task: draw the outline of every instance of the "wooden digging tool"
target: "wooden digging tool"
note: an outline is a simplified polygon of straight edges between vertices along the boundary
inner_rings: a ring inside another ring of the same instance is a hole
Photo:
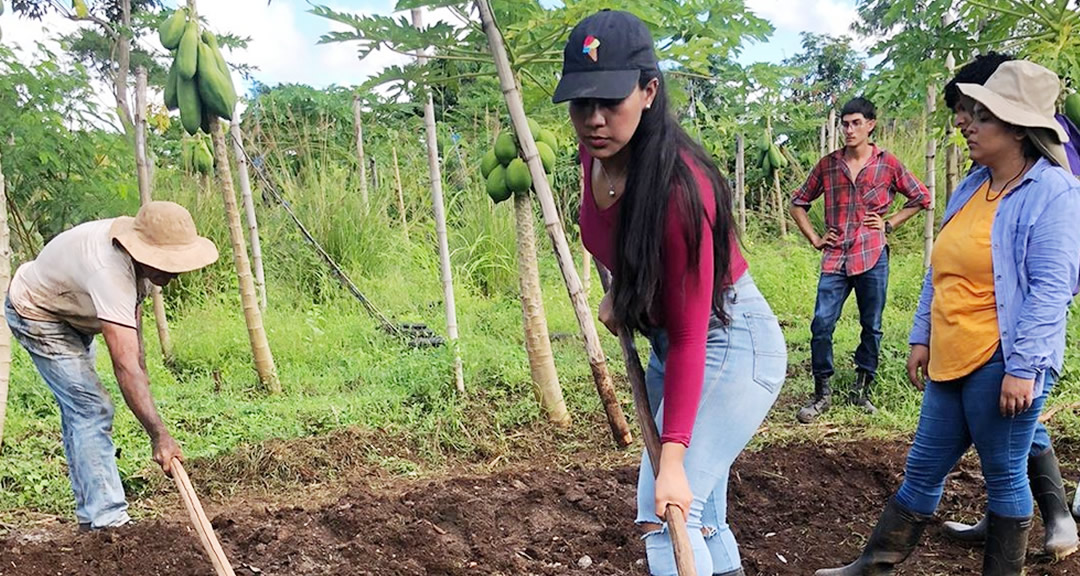
[[[235,576],[233,569],[225,555],[209,521],[192,486],[191,482],[182,465],[178,459],[172,459],[172,477],[176,484],[189,515],[203,546],[213,565],[217,576]]]
[[[618,334],[634,402],[637,419],[652,467],[654,476],[658,475],[661,446],[658,430],[651,410],[645,382],[645,375],[632,334],[620,327]],[[696,569],[685,516],[678,506],[668,505],[665,514],[673,546],[678,576],[696,576]],[[597,266],[602,285],[606,293],[610,288],[612,274],[597,261]]]

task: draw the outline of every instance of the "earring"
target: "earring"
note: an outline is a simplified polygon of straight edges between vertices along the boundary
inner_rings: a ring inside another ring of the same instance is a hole
[[[647,104],[645,107],[646,111],[647,110],[651,109],[651,104]]]

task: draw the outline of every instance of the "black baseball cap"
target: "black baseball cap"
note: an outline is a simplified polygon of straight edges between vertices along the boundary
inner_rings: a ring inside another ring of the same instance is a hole
[[[628,12],[604,10],[582,20],[572,30],[564,50],[562,76],[552,98],[554,103],[583,98],[612,99],[620,100],[632,93],[639,80],[642,70],[658,70],[653,40],[647,27],[640,19]]]

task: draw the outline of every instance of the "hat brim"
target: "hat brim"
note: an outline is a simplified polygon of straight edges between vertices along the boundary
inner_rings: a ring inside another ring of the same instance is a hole
[[[1070,166],[1067,154],[1064,145],[1059,142],[1054,140],[1054,136],[1044,129],[1028,129],[1027,132],[1028,137],[1037,148],[1053,163],[1069,171]]]
[[[1004,122],[1018,126],[1029,128],[1044,128],[1052,131],[1057,137],[1060,144],[1068,141],[1068,136],[1062,127],[1052,116],[1047,117],[1020,107],[980,84],[960,83],[956,87],[961,93],[970,97],[983,105],[995,116]]]
[[[622,100],[631,94],[638,83],[641,74],[641,70],[598,70],[594,71],[569,73],[562,76],[551,99],[554,104],[576,99],[599,99]]]
[[[203,268],[215,262],[219,256],[217,248],[211,240],[200,236],[190,244],[165,247],[149,245],[140,239],[134,229],[134,217],[120,217],[115,220],[110,229],[110,236],[122,245],[132,258],[137,262],[167,273],[178,274]]]

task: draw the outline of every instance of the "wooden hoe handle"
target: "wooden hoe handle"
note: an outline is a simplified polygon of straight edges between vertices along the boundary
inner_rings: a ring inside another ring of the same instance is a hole
[[[181,463],[177,458],[172,460],[172,476],[202,544],[214,567],[217,576],[235,576],[233,569],[228,561],[208,519],[193,488],[189,478]]]

